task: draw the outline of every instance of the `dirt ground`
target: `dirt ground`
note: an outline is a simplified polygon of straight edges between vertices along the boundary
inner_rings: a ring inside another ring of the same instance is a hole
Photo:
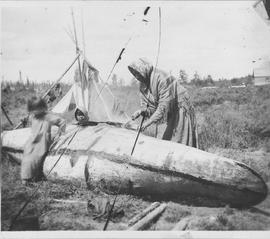
[[[111,204],[115,195],[109,195],[100,191],[89,191],[83,183],[72,184],[62,181],[53,182],[49,180],[38,184],[33,184],[30,186],[23,186],[20,181],[20,166],[9,160],[7,156],[2,154],[2,195],[1,212],[2,231],[9,230],[12,219],[36,189],[39,185],[40,186],[32,200],[24,210],[17,222],[13,224],[13,230],[102,230],[106,221],[106,215],[100,218],[95,219],[96,212],[93,208],[89,208],[85,202],[104,201],[109,200]],[[185,230],[270,230],[270,199],[269,195],[261,204],[251,208],[243,209],[231,208],[227,205],[200,198],[188,198],[183,196],[177,202],[167,201],[167,207],[163,214],[145,230],[172,230],[179,221],[183,219],[187,220]],[[152,199],[144,199],[128,195],[119,195],[116,201],[115,208],[115,212],[108,226],[107,230],[126,230],[128,227],[128,221],[152,203]],[[250,157],[257,157],[257,162],[262,161],[269,161],[270,154],[262,152],[250,153],[249,152],[243,153],[238,152],[242,157],[242,159]],[[222,150],[212,149],[217,153],[227,156],[232,153]],[[67,202],[62,200],[72,200]],[[234,152],[236,158],[237,152]],[[265,175],[265,179],[269,176]]]

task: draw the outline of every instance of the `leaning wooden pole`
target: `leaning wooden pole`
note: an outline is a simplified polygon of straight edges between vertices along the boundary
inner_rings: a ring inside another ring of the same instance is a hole
[[[74,15],[73,10],[72,8],[71,11],[73,26],[74,36],[76,48],[76,54],[80,54],[80,50],[78,45],[78,41],[76,27]],[[82,79],[82,75],[81,68],[80,60],[78,57],[78,63],[79,71],[81,79]]]
[[[76,27],[74,15],[72,7],[71,9],[71,13],[73,25],[74,37],[76,48],[76,54],[80,54],[80,50],[78,45],[78,41]],[[80,60],[80,58],[78,58],[78,69],[79,67],[80,80],[83,81],[82,72]],[[81,87],[83,99],[84,106],[85,104],[85,100],[83,94],[84,96],[83,91],[83,87]]]
[[[86,48],[85,39],[85,35],[84,20],[83,11],[81,8],[81,21],[82,35],[83,50],[83,54],[85,57],[86,53]]]
[[[1,108],[9,123],[13,126],[13,124],[8,115],[4,107],[1,105]]]
[[[43,98],[45,98],[47,95],[51,90],[52,89],[58,84],[70,69],[75,63],[79,58],[80,56],[80,54],[77,54],[76,57],[71,64],[65,71],[55,82],[45,93],[42,97]]]
[[[45,98],[47,95],[51,90],[52,88],[53,90],[53,86],[54,88],[56,84],[59,83],[66,74],[71,68],[77,60],[78,59],[80,55],[78,54],[71,64],[69,66],[64,72],[55,82],[44,94],[42,97],[43,98]],[[18,129],[23,123],[22,120],[20,123],[16,125],[14,129]],[[28,119],[29,114],[27,117]]]

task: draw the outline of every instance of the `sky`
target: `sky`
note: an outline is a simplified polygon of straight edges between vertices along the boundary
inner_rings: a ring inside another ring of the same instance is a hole
[[[157,1],[153,2],[135,1],[124,2],[110,1],[97,2],[93,1],[71,2],[40,2],[36,3],[31,1],[12,5],[6,3],[1,5],[1,75],[3,80],[15,81],[19,79],[20,70],[24,81],[27,77],[32,81],[38,82],[45,81],[53,82],[62,74],[75,58],[75,45],[67,34],[72,28],[71,7],[73,8],[77,30],[79,45],[83,50],[82,31],[82,21],[84,26],[85,44],[85,53],[88,59],[100,72],[101,78],[106,80],[122,48],[128,43],[122,58],[113,71],[128,84],[132,77],[127,68],[128,64],[140,57],[145,57],[155,64],[158,59],[158,67],[172,73],[176,77],[181,69],[185,70],[190,79],[196,71],[203,77],[209,74],[215,79],[239,77],[252,74],[254,68],[263,66],[270,62],[270,29],[252,8],[254,1]],[[66,82],[72,82],[75,66],[62,81]],[[159,27],[161,27],[160,52],[158,57]],[[143,12],[147,6],[151,7],[146,17],[143,16]],[[159,24],[159,6],[161,10],[161,25]],[[141,21],[144,17],[148,22]]]

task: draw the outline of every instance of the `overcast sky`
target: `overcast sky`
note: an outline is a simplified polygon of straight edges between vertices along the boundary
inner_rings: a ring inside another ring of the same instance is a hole
[[[244,76],[252,73],[253,69],[270,60],[270,30],[253,9],[254,1],[191,1],[145,2],[141,1],[131,2],[95,2],[80,2],[54,3],[44,2],[16,3],[16,7],[2,4],[2,26],[1,30],[2,74],[5,80],[15,81],[19,79],[19,70],[21,70],[23,78],[27,76],[33,81],[53,81],[59,77],[75,57],[75,47],[64,29],[72,29],[71,10],[70,6],[73,6],[77,27],[80,46],[82,47],[81,20],[84,18],[86,51],[87,58],[94,66],[100,70],[102,79],[106,79],[108,74],[121,50],[130,37],[134,36],[127,46],[122,59],[116,67],[114,72],[128,82],[131,76],[127,69],[129,63],[139,57],[145,57],[155,63],[158,49],[159,18],[158,7],[161,6],[161,46],[158,67],[177,75],[180,69],[184,69],[191,78],[196,70],[202,77],[211,74],[214,79]],[[146,6],[151,6],[147,17],[148,23],[142,22],[143,12]],[[69,82],[72,78],[74,68],[64,81]]]

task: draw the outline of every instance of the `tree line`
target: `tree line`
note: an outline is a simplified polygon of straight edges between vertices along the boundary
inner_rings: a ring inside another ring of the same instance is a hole
[[[199,87],[225,87],[236,86],[245,85],[245,86],[253,84],[253,77],[252,75],[248,75],[243,77],[235,77],[231,79],[229,79],[221,78],[217,80],[213,80],[212,76],[209,74],[206,76],[200,76],[196,70],[195,72],[191,78],[191,80],[188,76],[188,75],[185,70],[180,70],[178,76],[176,76],[176,78],[181,84]],[[124,86],[124,82],[125,82],[123,78],[119,78],[116,74],[113,74],[111,82],[112,87],[120,87]],[[138,81],[133,77],[130,83],[132,87],[138,86]]]
[[[176,78],[179,82],[184,85],[188,85],[198,87],[226,87],[244,85],[253,85],[253,76],[249,75],[241,77],[236,77],[229,79],[221,78],[217,80],[213,80],[212,76],[209,74],[206,76],[200,76],[196,70],[191,78],[189,78],[185,70],[180,69]],[[6,87],[25,88],[31,88],[29,89],[38,88],[43,89],[47,87],[51,83],[47,82],[36,83],[29,80],[28,76],[25,82],[21,80],[14,82],[3,80],[1,81],[2,89],[5,89]],[[111,80],[109,84],[113,87],[125,87],[125,79],[121,77],[114,73],[111,78]],[[129,86],[134,87],[138,87],[138,81],[133,77],[130,82]],[[64,84],[60,83],[67,88],[69,84]]]

